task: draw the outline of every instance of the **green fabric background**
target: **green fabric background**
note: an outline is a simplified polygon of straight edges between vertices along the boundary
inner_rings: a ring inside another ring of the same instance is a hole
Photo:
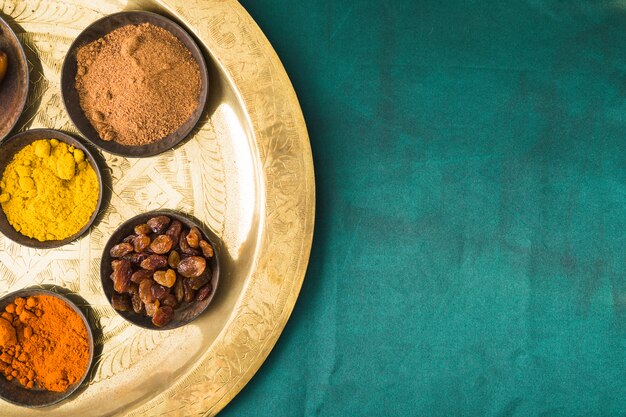
[[[252,381],[222,414],[229,416],[626,416],[626,1],[455,1],[241,0],[276,48],[298,93],[308,125],[315,160],[318,203],[315,235],[309,270],[294,313],[270,357]]]

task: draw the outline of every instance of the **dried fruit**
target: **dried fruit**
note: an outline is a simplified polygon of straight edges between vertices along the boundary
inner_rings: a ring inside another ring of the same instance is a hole
[[[132,282],[132,274],[131,276],[131,281],[128,286],[126,293],[127,293],[130,295],[138,294],[138,283]]]
[[[177,268],[180,261],[180,256],[177,251],[173,250],[174,251],[171,251],[168,257],[168,265],[173,268]]]
[[[137,235],[141,235],[142,234],[147,235],[151,233],[152,231],[151,227],[146,224],[141,224],[136,226],[135,226],[134,230]]]
[[[179,245],[180,249],[183,254],[193,255],[197,255],[198,253],[199,252],[195,249],[190,247],[190,246],[186,238],[188,233],[184,230],[181,234],[179,241]]]
[[[139,296],[141,300],[145,305],[149,303],[154,302],[155,298],[152,292],[152,287],[153,281],[150,279],[144,279],[139,285]]]
[[[142,269],[135,272],[131,275],[131,281],[138,284],[142,282],[145,278],[146,279],[152,278],[154,271],[145,269]]]
[[[152,323],[158,327],[162,327],[168,324],[172,319],[174,315],[174,311],[172,307],[168,306],[163,306],[158,308],[153,316]]]
[[[162,255],[150,255],[149,257],[142,261],[140,265],[142,269],[154,270],[162,268],[167,265],[167,258]]]
[[[158,235],[153,241],[150,245],[150,250],[157,254],[164,254],[170,251],[172,247],[173,243],[172,239],[166,235]]]
[[[159,308],[160,304],[160,303],[159,299],[155,301],[150,303],[145,303],[146,316],[147,315],[151,317],[154,316],[154,315]]]
[[[111,302],[112,306],[115,310],[122,311],[128,311],[132,308],[130,296],[126,294],[121,295],[119,294],[114,294],[112,297]]]
[[[167,230],[165,234],[171,238],[172,242],[174,242],[174,244],[178,244],[182,230],[182,224],[179,220],[174,220],[171,224]]]
[[[197,290],[199,289],[209,282],[211,277],[207,274],[202,274],[201,276],[189,278],[187,279],[190,281],[190,285],[192,289]]]
[[[135,252],[140,253],[142,252],[151,245],[151,242],[150,237],[144,234],[141,234],[136,236],[133,242],[133,247]]]
[[[197,256],[191,256],[181,260],[178,266],[177,270],[182,276],[187,277],[197,277],[201,275],[204,271],[206,267],[206,261],[203,257]]]
[[[184,291],[183,280],[181,279],[177,279],[173,289],[173,292],[175,296],[178,303],[182,302],[184,298]]]
[[[189,280],[190,279],[185,279],[183,283],[184,293],[184,301],[188,303],[191,303],[194,299],[196,294],[195,290],[191,287]]]
[[[129,260],[132,264],[136,264],[136,265],[140,264],[143,260],[150,256],[150,253],[144,252],[140,252],[142,253],[134,253],[128,254],[121,258],[124,259]]]
[[[198,248],[200,240],[201,240],[201,234],[198,228],[194,226],[193,228],[192,226],[186,237],[187,242],[191,248]]]
[[[199,244],[203,254],[206,258],[210,258],[214,256],[214,252],[213,248],[210,243],[204,240],[201,240]]]
[[[132,307],[134,312],[139,314],[143,312],[144,310],[144,305],[140,298],[139,293],[133,295],[131,301]]]
[[[175,270],[169,269],[166,271],[158,271],[154,273],[153,279],[158,283],[166,287],[171,288],[175,283],[176,279],[176,275]]]
[[[215,256],[215,250],[211,243],[203,237],[201,230],[197,227],[188,227],[181,221],[165,216],[155,216],[143,224],[139,224],[134,227],[134,234],[126,237],[123,242],[114,246],[111,250],[113,273],[111,275],[114,285],[115,292],[110,302],[120,311],[130,311],[151,317],[154,326],[166,326],[173,318],[175,311],[183,302],[190,303],[206,301],[214,292],[211,282],[212,272],[206,260]],[[15,315],[15,320],[19,320],[19,315]]]
[[[0,51],[0,81],[1,83],[6,74],[8,66],[8,58],[5,52]]]
[[[199,301],[204,301],[212,292],[212,285],[209,283],[199,289],[197,295],[196,300]]]
[[[110,249],[110,256],[115,258],[119,258],[133,251],[133,246],[129,243],[121,243],[114,246]]]
[[[165,298],[169,292],[168,288],[156,283],[152,283],[152,288],[151,288],[153,296],[156,299],[161,300]]]
[[[173,294],[169,294],[162,300],[161,304],[163,305],[170,306],[174,308],[178,305],[178,302],[176,298]]]
[[[170,222],[171,221],[169,217],[162,215],[149,219],[146,224],[151,228],[154,233],[159,234],[163,233],[166,229]]]
[[[132,271],[130,262],[122,259],[113,273],[114,290],[120,294],[126,292],[127,289],[130,282],[130,278],[132,274]]]

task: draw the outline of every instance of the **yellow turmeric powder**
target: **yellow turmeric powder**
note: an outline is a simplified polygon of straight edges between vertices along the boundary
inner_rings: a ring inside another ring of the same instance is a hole
[[[9,223],[21,234],[41,241],[62,240],[75,234],[88,222],[96,207],[99,195],[99,183],[93,167],[87,162],[83,151],[55,139],[36,141],[17,152],[6,168],[0,182],[0,203]]]

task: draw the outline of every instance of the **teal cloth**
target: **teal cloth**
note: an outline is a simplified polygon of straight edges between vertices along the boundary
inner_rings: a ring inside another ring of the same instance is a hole
[[[505,1],[241,0],[277,50],[299,96],[308,125],[316,165],[317,221],[309,269],[296,308],[281,338],[261,370],[222,414],[231,416],[626,416],[626,3],[622,1],[585,1],[537,0]]]

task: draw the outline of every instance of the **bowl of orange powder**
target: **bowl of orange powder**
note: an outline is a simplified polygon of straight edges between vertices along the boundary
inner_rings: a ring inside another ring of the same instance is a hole
[[[79,308],[66,297],[55,292],[42,289],[24,289],[8,294],[0,299],[0,398],[17,405],[28,407],[42,407],[55,404],[65,399],[78,389],[87,376],[93,360],[94,348],[93,334],[86,318]]]

